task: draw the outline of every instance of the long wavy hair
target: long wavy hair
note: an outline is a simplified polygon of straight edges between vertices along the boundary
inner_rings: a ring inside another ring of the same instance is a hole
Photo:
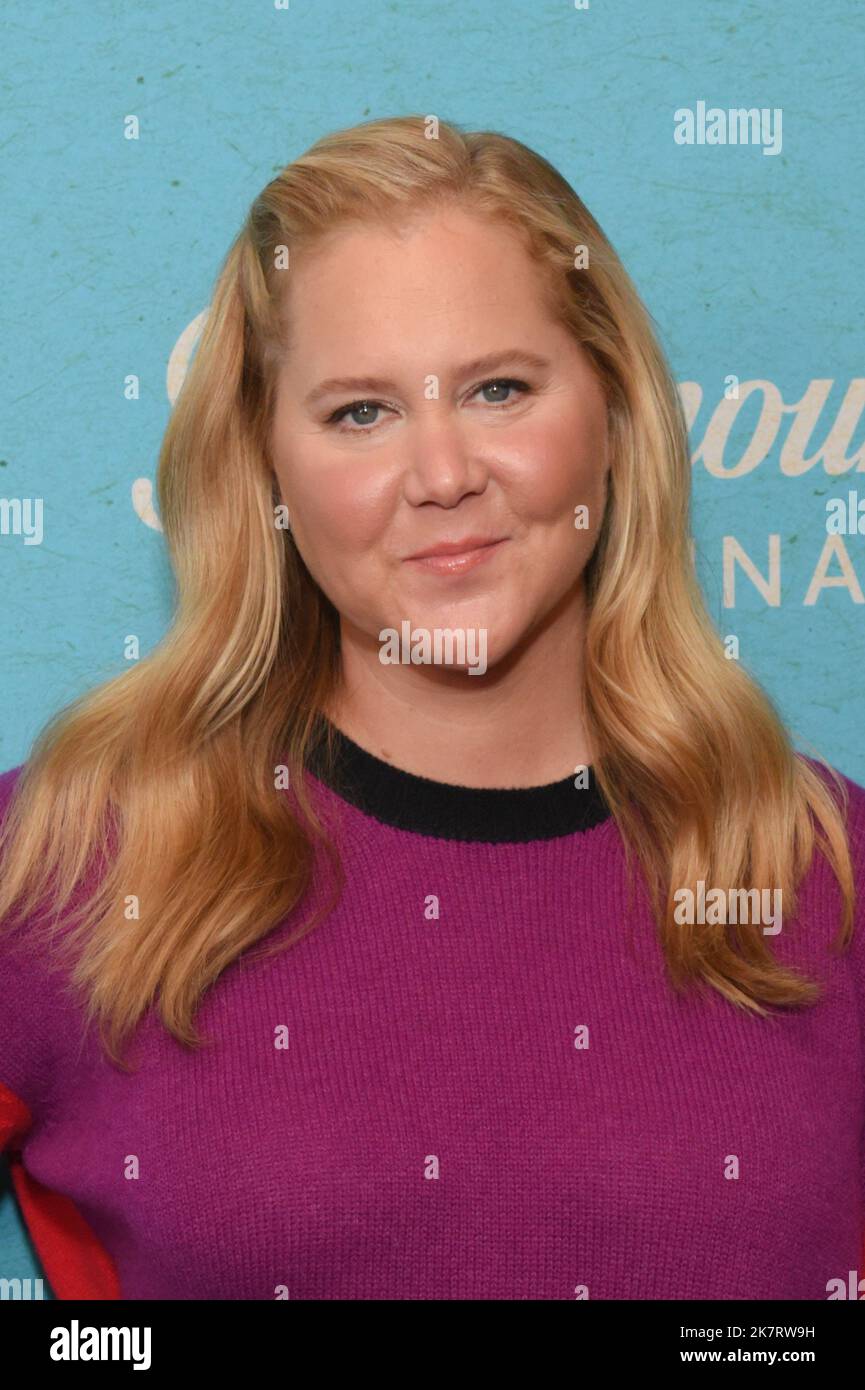
[[[421,207],[451,203],[512,226],[544,270],[551,305],[589,356],[606,393],[612,459],[607,507],[587,571],[584,700],[597,780],[650,896],[674,989],[701,981],[740,1007],[765,1015],[771,1006],[806,1006],[820,997],[820,986],[775,959],[759,924],[682,926],[674,921],[674,891],[698,884],[782,889],[785,919],[795,913],[797,887],[817,848],[825,854],[843,894],[838,945],[851,939],[855,891],[845,822],[846,788],[832,768],[824,773],[798,753],[767,695],[723,650],[695,577],[689,518],[691,465],[681,401],[646,311],[611,244],[573,189],[547,160],[512,138],[412,116],[370,122],[326,136],[269,182],[255,201],[221,269],[201,339],[164,436],[158,465],[158,502],[179,597],[167,636],[139,664],[66,706],[43,728],[19,779],[0,838],[0,919],[55,938],[58,925],[88,1022],[98,1021],[104,1046],[114,1060],[150,1006],[179,1042],[198,1046],[195,1015],[203,995],[229,964],[303,904],[320,842],[338,869],[338,855],[305,790],[303,770],[339,673],[339,618],[274,516],[280,500],[268,449],[275,376],[287,330],[283,300],[285,258],[344,224],[392,220]],[[329,905],[281,942],[288,947],[318,923]],[[139,917],[128,921],[130,894],[139,898]],[[280,788],[284,767],[297,804]]]

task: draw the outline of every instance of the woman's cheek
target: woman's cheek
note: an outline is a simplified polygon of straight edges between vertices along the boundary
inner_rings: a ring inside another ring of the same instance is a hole
[[[598,452],[594,431],[588,430],[585,418],[559,420],[554,427],[548,424],[529,426],[519,435],[511,439],[507,457],[499,470],[502,484],[513,491],[514,499],[521,498],[528,514],[542,521],[552,520],[570,510],[595,483],[602,455]]]

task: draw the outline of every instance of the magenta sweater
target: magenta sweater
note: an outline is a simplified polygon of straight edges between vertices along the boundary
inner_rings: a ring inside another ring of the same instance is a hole
[[[295,947],[266,961],[239,960],[218,980],[198,1016],[209,1046],[189,1054],[149,1015],[129,1053],[138,1070],[128,1077],[106,1061],[37,955],[20,956],[0,937],[0,1079],[8,1107],[20,1102],[18,1134],[6,1144],[37,1189],[64,1195],[109,1262],[124,1299],[826,1299],[829,1282],[862,1270],[865,1220],[865,928],[859,911],[853,950],[837,958],[825,949],[837,930],[839,894],[827,866],[816,860],[803,886],[800,915],[770,941],[775,952],[825,981],[826,997],[813,1009],[759,1020],[712,993],[680,999],[670,989],[646,896],[627,906],[623,842],[596,788],[576,792],[570,779],[536,789],[481,791],[437,783],[395,769],[341,739],[340,794],[311,776],[311,786],[339,841],[347,878],[341,901],[328,919]],[[858,889],[865,887],[865,790],[848,780]],[[0,779],[8,796],[17,769]]]

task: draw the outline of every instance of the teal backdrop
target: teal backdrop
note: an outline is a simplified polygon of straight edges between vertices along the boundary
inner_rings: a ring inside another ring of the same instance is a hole
[[[651,311],[689,412],[694,463],[694,529],[700,578],[720,634],[738,639],[739,657],[768,690],[799,741],[865,784],[865,534],[827,532],[827,500],[865,503],[862,271],[865,264],[865,182],[862,177],[865,9],[860,0],[790,0],[768,7],[741,0],[588,0],[281,0],[5,1],[2,217],[7,268],[3,315],[0,501],[43,499],[42,536],[30,545],[8,506],[1,540],[2,622],[0,768],[21,763],[42,723],[69,699],[125,667],[124,641],[134,633],[144,654],[162,637],[171,614],[172,582],[150,497],[159,442],[218,267],[253,197],[272,174],[328,131],[374,117],[418,112],[512,134],[547,156],[571,182],[613,241]],[[0,1278],[38,1276],[39,1270],[8,1189],[0,1204]],[[711,109],[764,111],[775,135],[757,143],[710,143]],[[132,373],[141,381],[139,399],[127,399],[123,385]],[[685,126],[693,111],[695,142],[677,140]],[[129,115],[139,119],[138,139],[126,139]]]

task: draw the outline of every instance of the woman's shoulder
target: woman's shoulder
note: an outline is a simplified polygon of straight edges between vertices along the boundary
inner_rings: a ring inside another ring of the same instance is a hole
[[[851,777],[832,765],[806,755],[800,754],[804,761],[819,775],[833,794],[840,788],[843,794],[845,804],[843,808],[845,822],[848,834],[851,854],[861,867],[865,864],[865,787]]]
[[[865,786],[854,781],[848,777],[843,778],[846,785],[855,817],[856,824],[860,835],[865,831]]]
[[[825,761],[801,755],[824,783],[841,814],[850,856],[854,894],[854,922],[852,944],[854,953],[861,961],[861,968],[865,982],[865,787],[849,775]],[[806,877],[806,884],[812,886],[821,900],[826,901],[827,895],[833,900],[840,890],[824,854],[814,856]]]
[[[863,1020],[865,1024],[865,787],[852,777],[831,764],[808,756],[806,761],[823,781],[841,811],[851,863],[854,896],[852,930],[842,955],[847,964],[841,968],[851,970]],[[817,936],[822,943],[836,942],[842,898],[841,888],[824,855],[814,855],[797,897],[802,914],[814,927],[819,926]]]
[[[7,1114],[11,1095],[36,1115],[49,1101],[59,1050],[65,1037],[69,1035],[67,1010],[60,973],[48,964],[48,953],[37,935],[29,931],[30,923],[26,920],[22,922],[0,922],[0,1101],[4,1101]],[[0,773],[0,824],[4,823],[16,788],[27,765],[19,764]],[[4,1141],[0,1134],[0,1149]]]
[[[858,852],[860,865],[865,858],[865,787],[844,774],[839,774],[848,794],[849,811],[848,816],[848,827],[851,837],[851,849]]]

